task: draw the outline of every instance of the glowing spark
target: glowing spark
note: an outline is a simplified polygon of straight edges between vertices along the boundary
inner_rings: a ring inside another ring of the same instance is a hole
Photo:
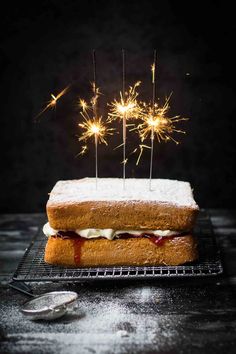
[[[132,154],[136,154],[139,150],[139,152],[136,162],[136,166],[138,166],[142,155],[145,148],[146,149],[151,149],[151,147],[143,144],[139,144],[138,147],[135,148],[130,154],[130,155]]]
[[[124,158],[126,159],[122,161],[121,164],[122,164],[126,165],[128,161],[128,158]]]
[[[170,108],[169,102],[171,94],[166,100],[164,105],[161,107],[156,104],[154,106],[154,110],[152,104],[148,104],[144,103],[142,105],[143,109],[142,110],[142,123],[139,124],[136,129],[138,130],[139,135],[142,142],[150,135],[152,140],[156,135],[158,142],[171,140],[178,144],[178,141],[174,139],[171,135],[175,132],[185,134],[185,131],[176,129],[176,122],[188,120],[188,118],[182,118],[179,116],[175,116],[170,118],[166,116],[167,113]]]
[[[88,149],[87,145],[83,145],[85,146],[82,146],[80,153],[77,154],[76,157],[80,155],[84,155]]]
[[[89,119],[86,117],[81,113],[82,114],[84,118],[84,122],[78,124],[84,131],[79,139],[79,141],[87,140],[88,139],[94,136],[96,136],[99,142],[103,143],[107,145],[107,141],[105,139],[106,134],[111,135],[113,129],[110,129],[106,128],[106,127],[102,121],[102,117],[94,118]]]
[[[139,163],[144,150],[144,148],[150,149],[152,148],[148,146],[143,144],[140,144],[139,147],[140,151],[136,162],[136,166],[138,166]]]
[[[113,150],[115,150],[123,146],[125,144],[123,143],[119,145],[114,148]]]
[[[79,101],[79,105],[82,109],[83,113],[84,112],[88,109],[88,106],[85,100],[81,99]]]
[[[55,96],[55,95],[51,93],[51,99],[46,106],[35,118],[36,119],[40,116],[47,110],[51,108],[54,108],[56,106],[58,99],[59,99],[64,95],[65,95],[69,88],[69,86],[66,87],[66,88],[62,90],[59,94]]]
[[[51,95],[52,99],[51,104],[54,105],[56,104],[57,98],[58,97],[55,97],[52,93]]]
[[[129,87],[129,91],[124,93],[120,92],[120,100],[116,100],[116,99],[110,104],[109,105],[111,108],[109,114],[108,113],[110,122],[111,121],[119,119],[123,119],[124,115],[126,116],[126,120],[131,119],[135,119],[139,118],[141,111],[140,107],[137,101],[137,98],[139,94],[136,90],[137,88],[141,83],[140,81],[137,81],[133,87],[131,86]]]

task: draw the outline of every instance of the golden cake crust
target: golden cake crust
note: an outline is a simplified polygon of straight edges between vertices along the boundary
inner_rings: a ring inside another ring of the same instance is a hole
[[[58,181],[52,190],[47,205],[47,213],[50,226],[56,230],[71,230],[93,228],[101,229],[128,230],[165,230],[188,231],[192,230],[198,213],[199,208],[194,200],[190,184],[186,182],[164,179],[153,179],[151,191],[148,187],[149,180],[145,179],[126,179],[126,189],[123,188],[123,180],[115,178],[99,178],[97,190],[95,187],[95,179],[91,178],[85,178],[77,180]]]
[[[87,267],[110,266],[117,266],[168,265],[178,265],[196,260],[198,256],[196,239],[190,234],[188,235],[169,238],[160,245],[156,245],[147,238],[143,237],[138,238],[134,238],[109,240],[100,238],[91,240],[83,240],[78,251],[78,245],[76,239],[63,239],[59,237],[49,237],[46,245],[45,254],[45,262],[50,264],[71,267]]]
[[[97,228],[104,229],[109,228],[117,230],[165,230],[188,231],[193,229],[198,213],[198,208],[183,207],[165,204],[165,203],[132,201],[132,203],[123,201],[90,201],[74,203],[67,204],[47,204],[47,214],[49,223],[51,227],[57,230],[70,230],[92,228]]]

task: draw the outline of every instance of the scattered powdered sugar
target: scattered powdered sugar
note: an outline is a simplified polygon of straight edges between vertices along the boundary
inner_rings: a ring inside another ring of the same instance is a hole
[[[115,287],[113,291],[105,288],[101,289],[92,287],[79,291],[78,307],[73,313],[55,321],[47,322],[39,321],[33,322],[24,317],[19,311],[21,301],[12,305],[3,304],[0,311],[0,325],[3,325],[5,336],[3,343],[3,353],[11,349],[11,353],[24,353],[41,352],[70,354],[79,353],[121,353],[133,352],[142,353],[154,348],[158,350],[171,349],[178,339],[176,329],[173,323],[178,327],[180,323],[180,318],[159,313],[159,299],[163,298],[167,301],[165,290],[150,286],[140,286],[136,285],[120,289]]]
[[[61,203],[72,203],[90,201],[121,201],[125,202],[140,201],[147,201],[172,204],[180,206],[187,206],[193,208],[198,208],[197,204],[195,203],[189,182],[184,182],[175,180],[163,179],[153,179],[151,192],[149,189],[149,179],[126,179],[125,190],[123,188],[123,180],[118,178],[98,178],[98,186],[96,190],[95,178],[83,178],[85,179],[76,180],[58,181],[50,194],[48,205],[51,205]]]
[[[127,331],[125,330],[120,330],[116,332],[117,335],[121,337],[128,337],[129,335]]]

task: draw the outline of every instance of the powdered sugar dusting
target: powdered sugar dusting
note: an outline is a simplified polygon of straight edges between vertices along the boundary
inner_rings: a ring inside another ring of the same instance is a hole
[[[126,190],[123,189],[123,180],[118,178],[99,178],[97,191],[96,189],[95,178],[83,178],[85,179],[76,180],[58,181],[51,192],[48,204],[71,203],[90,201],[120,201],[131,202],[136,201],[145,202],[149,201],[154,202],[172,204],[180,206],[186,206],[192,208],[198,208],[198,207],[193,198],[191,187],[189,183],[175,180],[163,179],[152,179],[152,191],[149,190],[149,179],[126,179]]]
[[[119,288],[110,286],[106,288],[93,286],[78,289],[79,298],[78,303],[78,308],[71,314],[54,321],[47,322],[39,321],[34,322],[30,321],[20,313],[19,308],[20,302],[9,305],[3,304],[0,310],[0,325],[3,324],[6,332],[6,336],[3,345],[3,352],[24,353],[59,353],[68,354],[87,353],[108,354],[112,353],[117,354],[150,352],[154,348],[159,351],[166,349],[172,349],[178,339],[178,334],[175,327],[180,326],[180,316],[176,316],[159,313],[158,305],[160,301],[169,302],[171,297],[165,291],[154,286],[141,286],[137,284]],[[58,287],[57,284],[49,287]]]

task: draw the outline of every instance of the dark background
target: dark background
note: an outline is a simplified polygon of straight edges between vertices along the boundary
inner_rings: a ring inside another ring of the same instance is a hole
[[[151,96],[150,69],[154,47],[158,52],[158,96],[161,100],[173,90],[170,115],[180,114],[191,119],[181,125],[187,132],[186,136],[175,136],[182,144],[169,143],[155,144],[154,177],[170,178],[190,181],[194,189],[196,199],[201,207],[234,207],[233,198],[235,191],[235,91],[235,24],[234,11],[227,2],[207,1],[109,1],[52,1],[44,1],[8,3],[1,16],[0,48],[1,90],[1,206],[1,212],[33,212],[43,210],[50,190],[57,180],[80,178],[94,175],[94,154],[92,142],[87,156],[75,158],[82,146],[77,142],[79,114],[76,104],[79,97],[89,98],[92,73],[91,52],[94,47],[97,51],[98,82],[103,94],[99,108],[101,114],[107,115],[107,103],[121,90],[121,48],[125,48],[127,55],[127,83],[132,84],[137,80],[142,80],[141,99],[147,99]],[[121,149],[113,150],[121,141],[121,135],[117,134],[109,140],[109,148],[99,145],[99,176],[104,177],[121,177]],[[39,123],[34,124],[34,118],[50,98],[50,93],[57,93],[70,84],[70,90],[58,103],[56,111],[49,111],[42,115]],[[135,156],[130,156],[127,171],[128,177],[148,177],[149,154],[147,150],[139,166],[135,168]],[[129,133],[129,152],[137,143],[136,134]]]

